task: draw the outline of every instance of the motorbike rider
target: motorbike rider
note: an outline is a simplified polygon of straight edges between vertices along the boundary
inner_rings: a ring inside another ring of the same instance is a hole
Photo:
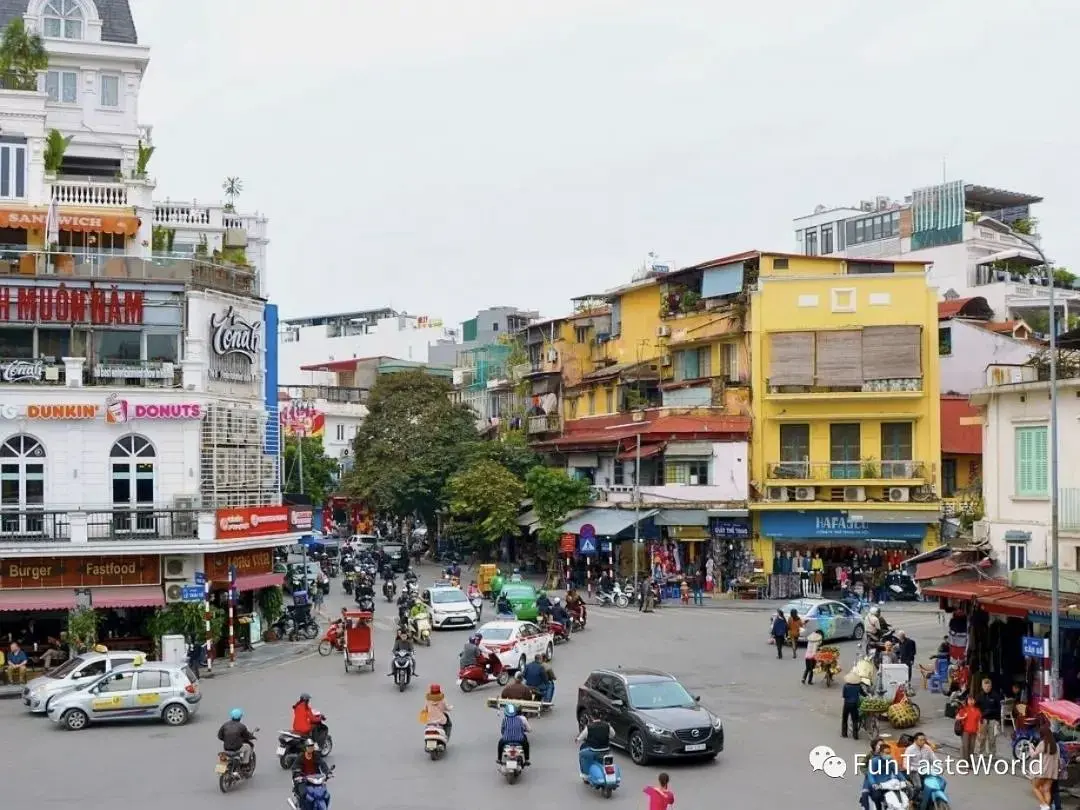
[[[407,620],[413,599],[407,591],[403,591],[399,596],[396,603],[398,610],[399,619],[403,620]]]
[[[923,775],[934,772],[935,764],[941,761],[927,739],[925,733],[917,732],[914,736],[913,742],[904,750],[902,766],[912,784],[915,804],[924,810],[929,797],[922,796],[922,779]]]
[[[567,592],[566,599],[566,606],[569,613],[576,618],[579,616],[584,607],[584,603],[582,598],[576,589],[571,589]]]
[[[612,594],[614,590],[614,581],[610,573],[606,572],[600,576],[598,583],[598,593],[608,595]]]
[[[536,601],[539,617],[543,620],[550,618],[552,605],[551,601],[545,590],[540,590]]]
[[[305,692],[300,695],[298,700],[292,707],[293,711],[292,732],[296,735],[312,739],[321,746],[321,738],[325,736],[325,728],[319,715],[313,711],[310,705],[311,695]]]
[[[599,715],[588,717],[587,722],[575,739],[580,744],[579,751],[579,772],[587,777],[591,764],[597,759],[597,755],[604,753],[610,750],[611,739],[614,734],[614,730],[607,721],[603,720]]]
[[[236,707],[230,711],[230,719],[220,727],[217,735],[219,740],[223,743],[223,750],[228,753],[239,753],[241,763],[246,765],[250,762],[255,736],[242,721],[244,712],[240,709]]]
[[[522,674],[525,684],[539,694],[541,701],[546,703],[551,702],[554,690],[554,683],[550,678],[544,664],[542,655],[537,654],[532,662],[526,665]]]
[[[361,574],[355,586],[355,599],[358,604],[366,597],[374,601],[375,593],[372,580],[370,576],[366,574]]]
[[[394,673],[394,669],[393,662],[398,653],[407,653],[410,661],[410,671],[413,678],[417,677],[416,666],[416,659],[414,653],[414,646],[408,633],[400,628],[397,631],[395,640],[392,651],[390,671],[388,674],[392,677]]]
[[[518,583],[523,582],[523,577],[519,568],[514,568],[510,580],[511,583]]]
[[[525,765],[530,765],[530,750],[528,736],[531,728],[526,718],[518,713],[514,704],[506,704],[503,708],[503,714],[498,745],[496,762],[501,764],[504,749],[507,744],[517,744],[521,746],[524,755]]]
[[[307,739],[303,753],[296,760],[292,769],[294,796],[299,810],[307,810],[306,791],[306,778],[317,774],[329,774],[329,768],[324,759],[319,753],[318,747],[313,739]]]
[[[873,802],[877,810],[883,810],[884,804],[884,799],[881,785],[899,775],[898,764],[894,758],[889,755],[886,743],[880,738],[875,738],[871,743],[872,754],[867,763],[859,801],[863,810],[870,810],[870,803]]]
[[[483,637],[479,634],[473,634],[467,640],[459,656],[459,669],[462,670],[482,663],[480,645]]]
[[[569,632],[571,623],[570,616],[567,610],[563,605],[558,597],[552,599],[551,614],[551,618],[565,628]]]
[[[500,593],[496,605],[496,610],[499,615],[515,615],[513,607],[509,600],[508,596],[504,593]]]
[[[522,672],[517,672],[512,681],[503,690],[500,696],[502,699],[518,701],[533,701],[533,693],[531,689],[525,685]]]
[[[452,724],[450,713],[454,708],[446,703],[444,695],[439,684],[430,684],[425,697],[425,705],[423,711],[426,717],[426,724],[442,726],[448,739],[452,731]]]
[[[415,623],[417,619],[428,615],[428,608],[422,601],[412,598],[409,610],[409,618],[411,623]]]
[[[394,581],[395,577],[395,574],[389,562],[387,561],[382,565],[381,574],[384,583]]]

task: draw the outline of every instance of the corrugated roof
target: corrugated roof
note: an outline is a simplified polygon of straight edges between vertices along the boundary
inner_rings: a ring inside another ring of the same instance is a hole
[[[101,41],[120,43],[138,44],[137,32],[128,0],[94,0],[102,25]],[[28,0],[0,0],[0,28],[5,27],[13,19],[25,15],[29,4]]]
[[[947,320],[957,317],[965,317],[988,320],[993,317],[993,311],[985,298],[980,296],[959,298],[938,302],[938,320]]]
[[[979,418],[980,412],[970,404],[966,397],[944,395],[940,399],[941,452],[951,454],[982,455],[982,428],[980,424],[963,424],[961,420]]]
[[[610,416],[567,421],[563,436],[542,444],[555,450],[600,445],[612,446],[619,445],[621,450],[629,451],[630,445],[624,443],[641,433],[643,444],[674,440],[708,439],[734,434],[742,436],[750,432],[752,424],[750,417],[738,416],[665,416],[634,423],[626,413]]]

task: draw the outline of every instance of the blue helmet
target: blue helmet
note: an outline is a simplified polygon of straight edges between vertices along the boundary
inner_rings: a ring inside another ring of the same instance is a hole
[[[230,718],[234,721],[238,721],[242,720],[244,713],[242,709],[237,708],[233,708],[230,712]]]
[[[506,717],[511,717],[515,716],[517,712],[516,707],[512,704],[508,703],[504,705],[503,710]]]

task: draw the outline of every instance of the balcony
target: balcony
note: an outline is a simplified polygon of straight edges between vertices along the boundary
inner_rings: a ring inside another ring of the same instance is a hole
[[[88,207],[97,207],[123,209],[129,208],[135,204],[135,200],[129,201],[128,186],[122,182],[103,182],[91,180],[80,181],[61,178],[52,184],[52,198],[58,205],[83,208]]]
[[[39,276],[80,279],[131,280],[169,282],[242,295],[258,295],[257,271],[252,267],[218,264],[203,258],[179,257],[157,254],[151,259],[115,253],[90,253],[83,251],[63,251],[46,252],[30,250],[20,246],[0,246],[0,275],[28,277]]]
[[[230,210],[224,204],[200,204],[196,201],[187,202],[166,200],[154,203],[154,225],[179,230],[202,232],[223,232],[227,230],[244,230],[250,239],[265,239],[267,220],[258,214],[243,214]]]
[[[112,509],[101,511],[26,509],[0,509],[0,544],[17,542],[21,545],[41,543],[127,542],[169,540],[192,542],[198,538],[199,510],[148,507],[144,509]]]
[[[830,486],[873,485],[884,486],[897,485],[908,486],[934,483],[934,465],[916,461],[865,460],[852,462],[803,462],[788,461],[768,463],[766,477],[769,485],[802,484],[826,484]]]
[[[920,399],[923,395],[923,380],[919,378],[897,378],[865,381],[861,386],[803,386],[775,385],[766,379],[767,391],[765,399],[785,401],[816,400],[827,394],[834,399],[846,400],[873,399]]]
[[[559,414],[545,414],[543,415],[529,416],[527,424],[527,431],[528,435],[536,435],[561,432],[561,418]]]

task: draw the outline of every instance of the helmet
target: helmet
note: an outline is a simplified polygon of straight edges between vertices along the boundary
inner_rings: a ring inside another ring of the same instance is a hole
[[[880,614],[880,609],[878,606],[874,606],[870,608],[870,613],[875,616]]]
[[[559,597],[555,597],[554,599],[553,597],[552,603],[553,605],[557,605],[561,604],[561,600]]]
[[[318,748],[314,739],[308,737],[305,741],[305,748],[310,749]]]
[[[512,704],[508,703],[504,705],[503,710],[506,717],[511,717],[515,716],[517,712],[516,707]]]
[[[302,702],[308,702],[312,699],[309,693],[304,692],[300,694],[299,699]]]
[[[230,712],[230,716],[231,720],[235,721],[239,721],[242,719],[244,714],[242,709],[237,708],[233,708]]]

